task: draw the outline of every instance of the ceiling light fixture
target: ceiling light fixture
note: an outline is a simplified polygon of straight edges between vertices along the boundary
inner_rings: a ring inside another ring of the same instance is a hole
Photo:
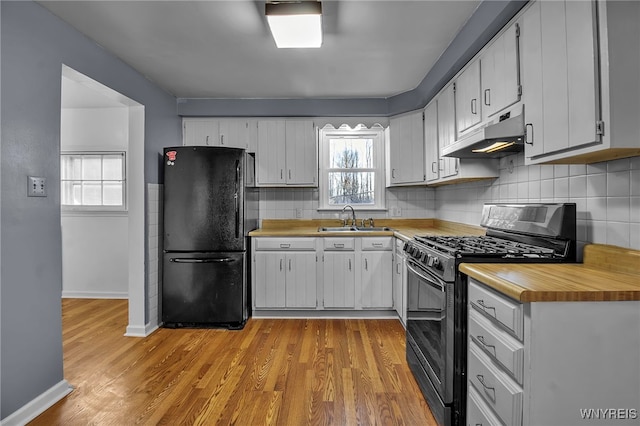
[[[321,47],[323,39],[322,32],[322,9],[320,1],[299,1],[297,2],[280,2],[266,3],[265,8],[266,17],[274,39],[278,48],[317,48]]]

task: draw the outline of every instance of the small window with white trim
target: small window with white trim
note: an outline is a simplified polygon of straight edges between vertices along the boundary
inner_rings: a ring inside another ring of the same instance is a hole
[[[375,126],[369,129],[363,126],[359,126],[353,129],[345,125],[338,129],[332,128],[323,128],[320,132],[320,192],[319,209],[341,209],[346,205],[352,205],[355,209],[366,210],[385,209],[384,190],[384,129],[380,126]]]
[[[125,152],[66,152],[61,154],[61,202],[63,209],[72,210],[101,211],[126,211],[126,157]]]

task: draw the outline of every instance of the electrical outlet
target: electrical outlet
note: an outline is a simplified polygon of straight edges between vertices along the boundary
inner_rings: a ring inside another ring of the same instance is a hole
[[[401,217],[402,213],[401,208],[396,206],[395,206],[391,208],[391,216],[394,217]]]
[[[27,197],[46,197],[46,178],[42,177],[38,177],[28,176],[28,186]]]
[[[302,218],[302,209],[300,208],[296,208],[295,211],[295,217],[298,218]]]

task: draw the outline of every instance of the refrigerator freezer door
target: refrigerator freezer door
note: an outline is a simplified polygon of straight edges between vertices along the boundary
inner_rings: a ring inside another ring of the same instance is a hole
[[[246,285],[244,272],[246,257],[245,253],[232,252],[230,253],[165,253],[163,261],[162,319],[166,326],[195,326],[218,325],[242,326],[248,317]]]
[[[244,220],[244,171],[245,157],[244,150],[231,148],[189,146],[185,147],[165,148],[164,165],[164,251],[245,251]]]

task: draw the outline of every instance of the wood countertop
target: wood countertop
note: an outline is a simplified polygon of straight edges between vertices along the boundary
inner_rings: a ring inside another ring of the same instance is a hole
[[[522,302],[585,301],[640,301],[640,251],[608,245],[590,244],[584,248],[584,263],[578,264],[519,264],[509,263],[481,264],[461,263],[460,271],[515,300]]]
[[[357,231],[349,232],[345,231],[333,232],[317,231],[321,227],[342,227],[341,221],[336,219],[263,219],[261,228],[250,232],[248,236],[255,237],[302,237],[369,236],[394,236],[408,241],[416,235],[432,234],[437,235],[485,235],[485,229],[481,227],[436,219],[378,219],[374,221],[376,227],[390,227],[391,231]]]

